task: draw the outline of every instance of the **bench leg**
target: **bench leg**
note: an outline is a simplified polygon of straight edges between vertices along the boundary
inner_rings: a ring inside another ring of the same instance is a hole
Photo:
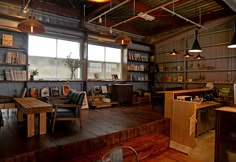
[[[39,116],[39,133],[40,135],[45,134],[46,134],[46,125],[47,127],[46,121],[47,123],[46,117],[46,113],[44,112],[45,113],[40,113]]]
[[[34,114],[28,114],[27,117],[27,137],[31,137],[34,136],[35,132],[35,125]]]

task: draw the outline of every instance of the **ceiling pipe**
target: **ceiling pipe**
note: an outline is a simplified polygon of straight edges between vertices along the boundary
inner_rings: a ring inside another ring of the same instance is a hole
[[[95,20],[102,16],[107,14],[108,13],[121,6],[131,1],[132,0],[127,0],[123,2],[110,9],[95,17],[90,20],[87,21],[87,23],[90,23]]]
[[[134,19],[139,18],[139,16],[134,16],[130,18],[118,23],[111,26],[110,27],[114,28],[115,27],[130,21]],[[171,4],[174,2],[169,2],[165,4],[154,8],[149,10],[145,12],[143,12],[147,14],[161,8],[164,6],[166,6]],[[174,1],[177,2],[181,0],[179,0]]]
[[[202,28],[206,30],[208,29],[200,24],[196,23],[195,22],[180,15],[164,7],[161,7],[162,9],[170,13],[171,13],[176,16],[182,19],[195,25],[200,28]]]

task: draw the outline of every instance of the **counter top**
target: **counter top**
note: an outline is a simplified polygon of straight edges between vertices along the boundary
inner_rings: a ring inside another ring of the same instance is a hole
[[[187,93],[194,92],[209,91],[213,89],[205,88],[200,88],[198,89],[194,89],[180,90],[166,91],[160,91],[155,93]]]
[[[222,103],[214,102],[204,102],[200,104],[199,105],[198,103],[196,108],[198,109],[212,106],[220,106],[221,104]]]
[[[228,107],[224,106],[226,107],[221,107],[214,110],[218,111],[222,111],[229,112],[236,113],[236,107]]]

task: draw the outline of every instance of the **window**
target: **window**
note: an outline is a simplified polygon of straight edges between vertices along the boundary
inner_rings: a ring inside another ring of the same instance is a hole
[[[112,79],[112,74],[117,74],[119,79],[121,76],[121,49],[95,45],[89,44],[88,45],[88,79]]]
[[[39,73],[39,76],[36,76],[36,79],[67,79],[71,78],[71,72],[69,68],[64,64],[64,60],[70,53],[72,59],[80,59],[80,43],[78,42],[71,41],[59,39],[45,37],[29,35],[29,65],[30,63],[29,70],[29,74],[34,69],[38,69]],[[80,69],[77,69],[75,73],[76,78],[80,78]]]

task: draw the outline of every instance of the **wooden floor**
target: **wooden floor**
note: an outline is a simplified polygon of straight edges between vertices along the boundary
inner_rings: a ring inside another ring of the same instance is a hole
[[[50,127],[48,127],[48,131],[47,135],[36,136],[29,138],[26,137],[26,123],[24,122],[19,123],[16,119],[16,110],[12,109],[8,119],[4,110],[4,125],[0,131],[0,160],[7,157],[15,156],[15,155],[33,151],[52,147],[86,139],[108,134],[120,131],[129,128],[148,123],[161,119],[162,117],[159,113],[153,112],[150,105],[140,106],[126,107],[122,106],[118,108],[116,107],[100,109],[88,109],[82,111],[83,117],[83,127],[84,128],[80,129],[79,122],[74,122],[74,123],[62,121],[56,123],[55,132],[53,133],[50,132]]]

